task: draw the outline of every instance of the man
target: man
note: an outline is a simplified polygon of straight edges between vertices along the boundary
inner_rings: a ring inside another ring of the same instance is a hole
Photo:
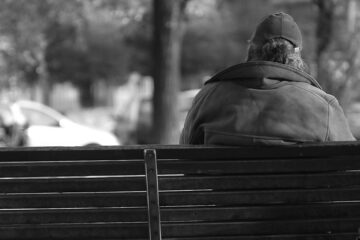
[[[280,12],[266,17],[257,27],[249,43],[247,62],[230,67],[217,74],[208,81],[196,97],[186,119],[180,140],[181,144],[209,144],[232,145],[257,144],[285,144],[309,142],[340,141],[355,140],[350,130],[342,109],[335,97],[325,93],[315,79],[306,73],[304,63],[301,57],[302,41],[301,31],[291,16]]]

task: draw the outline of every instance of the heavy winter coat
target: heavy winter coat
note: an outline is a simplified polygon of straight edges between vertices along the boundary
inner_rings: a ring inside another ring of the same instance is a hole
[[[188,113],[181,136],[180,143],[185,144],[202,144],[233,145],[256,144],[282,144],[308,142],[341,141],[355,140],[351,132],[346,118],[341,107],[335,97],[325,93],[315,79],[306,73],[284,64],[260,61],[258,62],[249,62],[236,65],[221,72],[209,80],[195,98],[193,104]]]

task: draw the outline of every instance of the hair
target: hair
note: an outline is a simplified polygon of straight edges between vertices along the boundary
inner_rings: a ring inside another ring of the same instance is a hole
[[[280,38],[275,38],[268,41],[263,45],[258,45],[252,42],[250,42],[248,50],[248,56],[246,61],[269,61],[276,62],[284,64],[289,65],[299,70],[306,71],[305,63],[301,57],[300,49],[296,52],[295,46],[290,42],[284,39]]]

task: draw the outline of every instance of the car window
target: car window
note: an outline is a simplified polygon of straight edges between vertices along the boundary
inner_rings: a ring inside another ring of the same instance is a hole
[[[21,110],[25,116],[27,120],[29,125],[51,126],[59,126],[59,124],[57,120],[45,113],[37,111],[37,110],[21,107]]]

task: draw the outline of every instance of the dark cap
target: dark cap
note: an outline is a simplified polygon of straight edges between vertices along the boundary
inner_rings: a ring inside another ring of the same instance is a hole
[[[282,12],[278,12],[280,13],[275,13],[270,15],[263,20],[257,27],[255,32],[251,40],[253,42],[256,44],[263,44],[272,39],[277,38],[282,38],[289,41],[297,47],[302,48],[302,38],[300,29],[291,16]]]

